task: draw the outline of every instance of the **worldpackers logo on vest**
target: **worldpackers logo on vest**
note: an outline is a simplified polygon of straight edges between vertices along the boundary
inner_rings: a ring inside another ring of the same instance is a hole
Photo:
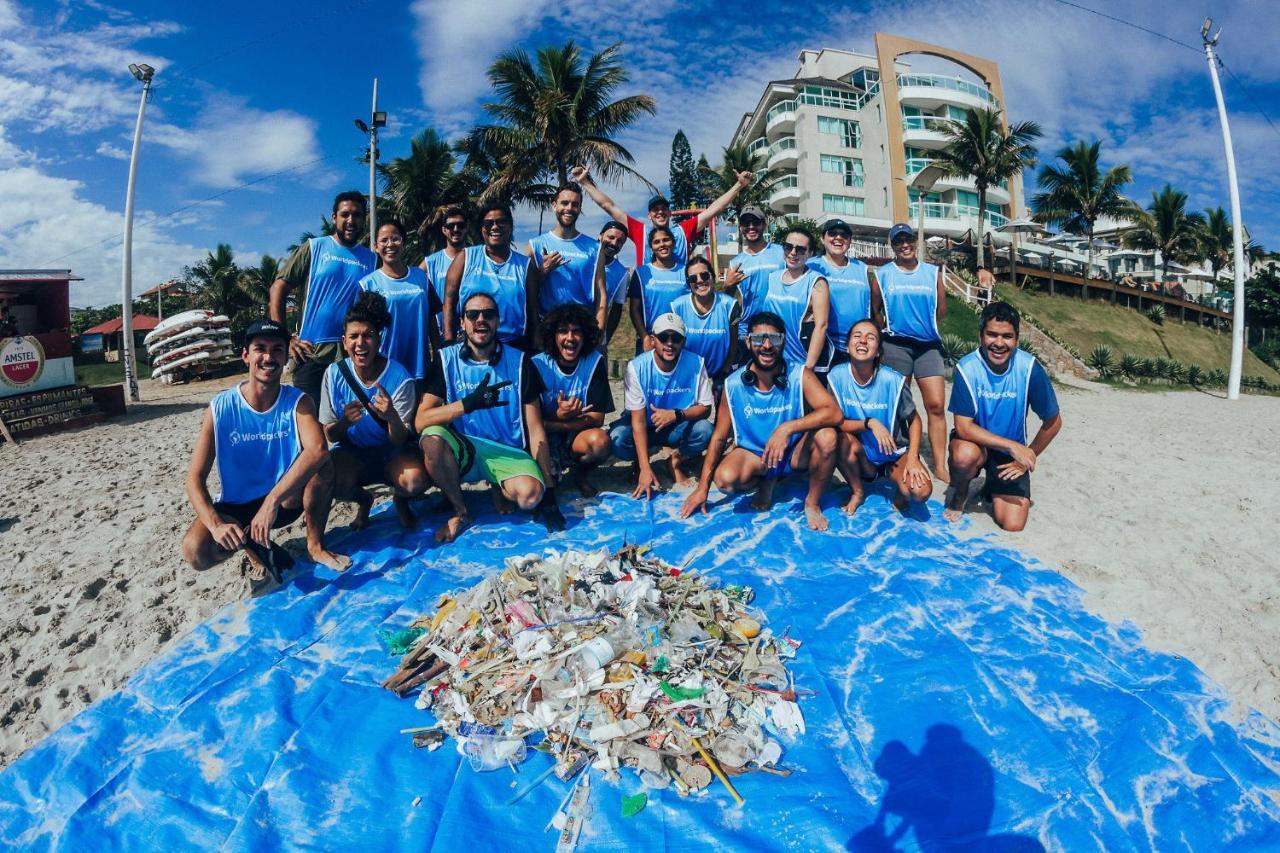
[[[317,260],[321,264],[335,262],[352,266],[363,267],[362,263],[359,259],[349,256],[336,254],[323,249]]]
[[[750,417],[779,414],[787,411],[789,407],[788,402],[784,402],[777,404],[768,406],[745,404],[742,411],[744,416]]]
[[[978,397],[982,399],[997,400],[1014,400],[1018,399],[1018,392],[1014,390],[995,391],[979,388],[977,392]]]
[[[291,434],[289,430],[282,429],[275,432],[243,433],[238,431],[231,431],[228,437],[233,446],[237,445],[243,442],[255,441],[268,442],[284,438]]]

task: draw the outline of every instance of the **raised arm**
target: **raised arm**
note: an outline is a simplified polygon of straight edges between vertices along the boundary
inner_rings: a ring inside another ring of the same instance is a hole
[[[570,172],[571,179],[580,184],[593,201],[607,213],[612,219],[627,224],[629,215],[595,184],[586,166],[575,166]]]
[[[750,170],[736,171],[736,181],[734,185],[711,203],[708,207],[698,214],[696,231],[700,232],[724,212],[742,190],[753,183],[755,179],[754,173]]]

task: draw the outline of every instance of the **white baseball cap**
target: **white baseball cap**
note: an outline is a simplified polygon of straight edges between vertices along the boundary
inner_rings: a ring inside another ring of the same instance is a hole
[[[656,319],[652,327],[652,334],[656,336],[665,332],[671,331],[675,331],[683,337],[687,337],[686,326],[680,317],[674,313],[669,312],[661,315]]]

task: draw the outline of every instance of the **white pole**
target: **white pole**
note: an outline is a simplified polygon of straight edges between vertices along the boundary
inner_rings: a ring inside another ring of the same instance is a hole
[[[377,112],[378,79],[374,77],[371,115],[370,122],[370,137],[369,158],[370,170],[369,177],[370,187],[369,191],[370,205],[368,218],[369,226],[369,245],[371,250],[376,250],[375,246],[377,226],[376,203],[376,168],[377,130],[375,117]]]
[[[1213,49],[1218,37],[1209,40],[1206,27],[1203,37],[1217,104],[1226,155],[1234,249],[1234,294],[1232,336],[1232,351],[1227,396],[1229,400],[1239,399],[1242,371],[1245,324],[1245,265],[1242,218],[1236,168],[1227,114],[1217,71],[1217,62]]]
[[[152,76],[149,71],[142,78],[143,90],[135,127],[128,178],[124,219],[122,270],[122,329],[121,358],[124,363],[125,380],[130,400],[136,403],[140,399],[137,378],[133,333],[132,310],[131,254],[135,180],[145,108],[151,89]]]

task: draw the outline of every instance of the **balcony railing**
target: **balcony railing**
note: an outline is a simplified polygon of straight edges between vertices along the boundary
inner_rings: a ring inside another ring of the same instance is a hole
[[[915,157],[905,159],[905,170],[908,177],[921,171],[929,165],[935,162],[935,158],[930,158]]]
[[[980,210],[977,206],[952,203],[924,202],[924,214],[927,219],[947,219],[951,220],[970,219],[976,219]],[[985,218],[988,225],[995,228],[1005,225],[1009,220],[1007,216],[991,211],[986,211]],[[920,202],[910,202],[909,207],[909,213],[913,221],[920,216]]]
[[[899,87],[915,87],[938,88],[970,95],[998,107],[998,102],[993,94],[984,87],[957,78],[940,75],[899,74],[897,79]]]
[[[804,104],[853,111],[860,111],[866,104],[870,100],[879,93],[879,86],[878,81],[863,94],[853,95],[853,97],[834,97],[808,92],[803,92],[797,96],[796,101]],[[850,96],[854,93],[846,93]]]
[[[780,102],[768,111],[766,115],[766,124],[771,123],[786,113],[794,113],[798,106],[797,100],[792,99]]]
[[[924,130],[947,134],[956,126],[957,122],[950,118],[931,116],[908,116],[903,118],[903,130]]]
[[[760,137],[752,142],[748,147],[748,153],[752,155],[759,154],[769,147],[769,143],[767,137]]]
[[[771,158],[780,152],[786,150],[793,150],[798,146],[794,136],[786,136],[779,139],[768,147],[768,153]]]
[[[790,174],[779,178],[770,184],[770,188],[771,194],[780,190],[794,188],[798,187],[798,176],[794,174]]]

